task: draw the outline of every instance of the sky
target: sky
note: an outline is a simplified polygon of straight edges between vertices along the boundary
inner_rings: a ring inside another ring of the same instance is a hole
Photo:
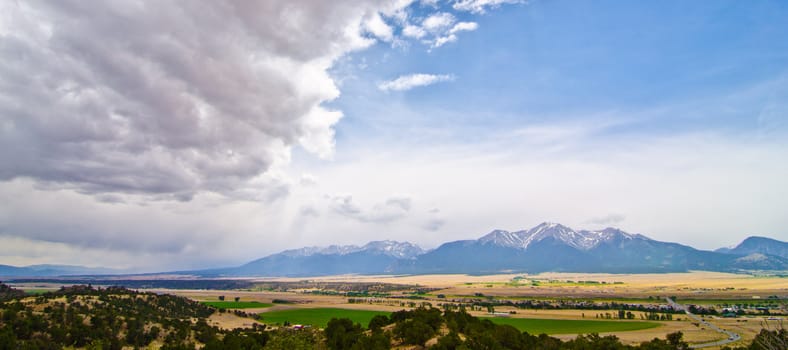
[[[689,1],[433,0],[286,0],[201,2],[36,0],[0,3],[0,265],[67,264],[149,271],[233,266],[286,249],[391,239],[433,248],[446,241],[477,238],[495,229],[519,230],[556,221],[578,230],[616,227],[656,239],[710,249],[733,245],[753,234],[788,241],[788,4],[783,1]]]

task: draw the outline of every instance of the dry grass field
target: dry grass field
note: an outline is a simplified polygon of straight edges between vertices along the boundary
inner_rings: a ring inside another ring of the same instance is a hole
[[[210,324],[218,327],[223,329],[230,330],[237,328],[247,328],[252,327],[252,323],[261,323],[249,318],[239,317],[232,313],[224,312],[226,313],[215,313],[209,317],[210,318],[206,321]]]
[[[697,298],[740,298],[767,297],[771,295],[788,295],[788,278],[772,277],[759,277],[750,275],[710,272],[690,272],[684,273],[650,274],[596,274],[562,273],[484,275],[480,276],[466,275],[368,276],[333,276],[308,278],[317,281],[374,282],[401,284],[416,284],[427,287],[445,289],[442,293],[460,295],[482,291],[485,295],[508,296],[559,296],[564,295],[572,297],[624,297],[641,298],[649,296],[666,295]],[[582,284],[577,281],[593,281],[599,284]],[[301,278],[289,280],[304,280]]]

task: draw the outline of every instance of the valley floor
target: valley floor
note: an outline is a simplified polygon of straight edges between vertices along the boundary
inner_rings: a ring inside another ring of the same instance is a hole
[[[731,345],[748,344],[765,324],[775,324],[776,320],[785,317],[764,315],[754,305],[769,305],[770,313],[785,315],[788,296],[788,278],[775,276],[760,276],[705,272],[664,274],[599,274],[547,273],[534,275],[510,274],[477,276],[463,275],[367,276],[325,276],[309,278],[269,278],[251,279],[256,283],[263,283],[263,288],[244,290],[189,290],[157,289],[152,291],[171,293],[202,301],[216,301],[222,295],[228,300],[238,297],[243,301],[255,301],[274,304],[270,307],[243,310],[244,312],[264,314],[273,311],[310,308],[334,308],[393,312],[427,303],[440,308],[443,304],[466,303],[540,301],[548,304],[577,301],[656,306],[665,305],[664,296],[676,297],[680,303],[717,309],[737,305],[744,307],[743,315],[732,319],[709,315],[705,318],[719,327],[742,334],[742,340]],[[683,332],[686,340],[692,344],[720,340],[722,335],[695,323],[684,315],[676,313],[671,321],[656,320],[660,327],[639,330],[604,333],[617,335],[624,343],[635,344],[678,331]],[[494,309],[498,317],[556,320],[594,320],[608,313],[615,319],[617,310],[561,309],[530,309],[498,304]],[[403,289],[379,294],[353,294],[352,287],[357,284],[368,286],[376,283],[403,285]],[[227,328],[235,327],[242,323],[249,323],[248,319],[240,320],[228,316],[211,320],[217,324]],[[315,284],[312,288],[288,288],[277,285],[277,290],[270,290],[270,282],[282,283]],[[473,316],[487,317],[489,310],[481,306],[468,310]],[[648,312],[632,311],[635,322],[648,318]],[[316,287],[327,283],[333,286],[347,284],[347,288],[323,289]],[[577,334],[555,334],[562,339],[573,339]],[[633,322],[628,319],[617,322]]]

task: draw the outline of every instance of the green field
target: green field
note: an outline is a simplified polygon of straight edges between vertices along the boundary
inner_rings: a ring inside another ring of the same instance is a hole
[[[272,324],[282,324],[286,321],[292,324],[310,325],[321,328],[325,327],[332,318],[347,318],[362,325],[365,329],[372,318],[376,315],[384,315],[388,316],[392,313],[381,311],[356,310],[329,308],[313,308],[311,309],[295,309],[267,312],[259,314],[261,322]]]
[[[486,318],[497,324],[510,325],[521,331],[525,331],[531,334],[582,334],[638,330],[658,327],[661,324],[653,322],[629,321],[608,321],[586,320],[566,320],[544,319],[507,318],[497,317]]]
[[[231,301],[202,301],[203,304],[219,309],[240,309],[261,308],[265,308],[273,306],[272,304],[252,301],[247,302],[241,301],[237,302]]]
[[[55,289],[23,289],[25,293],[29,294],[30,295],[36,295],[43,294],[49,292],[53,292],[57,290]]]

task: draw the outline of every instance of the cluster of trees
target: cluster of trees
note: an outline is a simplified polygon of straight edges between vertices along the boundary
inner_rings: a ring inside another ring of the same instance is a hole
[[[203,319],[211,315],[215,310],[196,302],[185,298],[168,295],[159,295],[152,293],[140,293],[122,288],[95,289],[89,286],[74,286],[32,297],[24,302],[18,299],[7,301],[0,305],[0,349],[32,348],[55,349],[66,346],[117,349],[127,346],[141,347],[150,344],[153,340],[160,339],[173,346],[187,345],[204,332],[199,326],[192,323],[191,319]]]
[[[51,349],[78,348],[110,350],[128,348],[143,348],[156,341],[161,350],[224,349],[270,349],[274,350],[309,349],[324,347],[323,332],[314,329],[298,331],[287,329],[271,330],[260,324],[253,323],[252,327],[228,331],[209,324],[206,319],[218,310],[186,298],[164,294],[142,293],[118,287],[96,288],[89,286],[74,286],[36,296],[26,296],[24,292],[0,284],[0,289],[14,298],[0,299],[0,350],[13,349]],[[254,316],[241,312],[235,312],[241,316]]]
[[[77,286],[20,300],[19,292],[0,283],[0,292],[14,297],[0,300],[0,349],[52,349],[73,348],[102,349],[143,348],[155,341],[164,350],[197,349],[273,349],[304,350],[308,349],[357,350],[363,349],[382,350],[400,346],[416,345],[438,350],[471,349],[531,349],[554,350],[595,349],[620,350],[670,350],[689,349],[680,332],[634,346],[622,344],[616,336],[582,335],[566,342],[546,335],[532,335],[514,328],[471,316],[462,307],[458,310],[440,310],[429,306],[395,312],[389,316],[377,315],[365,327],[346,318],[332,319],[324,330],[312,328],[292,329],[285,327],[273,330],[255,322],[252,327],[228,331],[210,325],[206,320],[216,309],[181,297],[138,292],[120,288],[97,289],[89,286]],[[751,345],[735,350],[787,349],[788,337],[784,329],[764,329]]]
[[[618,310],[617,313],[612,313],[608,312],[602,313],[597,313],[594,318],[603,319],[627,319],[632,320],[636,318],[635,314],[630,311]],[[640,314],[640,319],[644,320],[659,321],[673,321],[673,314],[669,313],[661,313],[650,311],[646,313]]]
[[[7,300],[17,299],[26,296],[24,291],[12,288],[0,282],[0,302]]]

